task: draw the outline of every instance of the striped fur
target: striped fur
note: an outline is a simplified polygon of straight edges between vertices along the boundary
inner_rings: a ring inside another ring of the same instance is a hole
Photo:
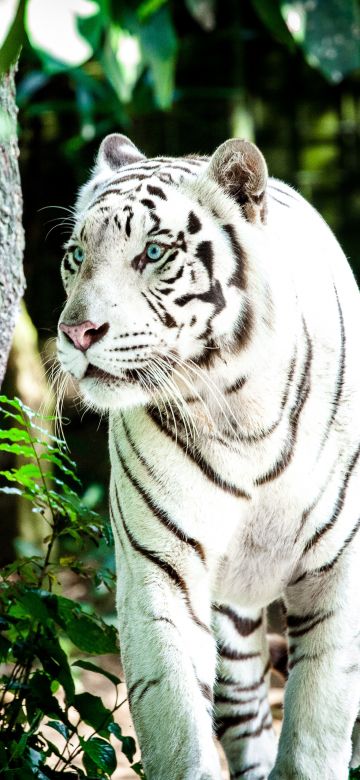
[[[219,780],[221,773],[212,735],[216,732],[225,749],[232,779],[259,780],[339,780],[346,777],[349,764],[359,762],[360,639],[360,600],[358,550],[360,543],[360,385],[358,368],[359,296],[351,271],[333,234],[312,207],[284,183],[267,178],[266,165],[256,146],[235,140],[224,143],[210,159],[199,157],[146,159],[126,137],[114,135],[104,140],[92,178],[79,193],[74,230],[63,261],[62,274],[68,297],[60,322],[58,348],[62,368],[78,380],[81,395],[91,407],[109,412],[111,472],[110,509],[116,546],[120,640],[131,708],[148,780]],[[267,605],[281,596],[288,610],[289,676],[286,688],[284,725],[277,750],[267,696],[270,665],[265,613]],[[147,248],[152,243],[161,248],[161,258],[150,263]]]

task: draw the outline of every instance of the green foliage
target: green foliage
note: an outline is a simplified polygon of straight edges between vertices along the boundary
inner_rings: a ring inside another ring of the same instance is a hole
[[[134,739],[123,735],[114,717],[121,704],[118,699],[120,679],[86,658],[69,662],[74,649],[91,654],[118,653],[115,628],[107,624],[86,605],[75,602],[61,595],[59,581],[62,570],[72,563],[71,555],[58,561],[56,546],[67,539],[83,550],[90,544],[97,545],[103,536],[110,544],[111,536],[103,520],[83,502],[78,492],[79,483],[75,465],[68,455],[63,441],[48,433],[39,418],[19,400],[0,396],[0,409],[4,423],[0,431],[0,449],[21,456],[22,463],[0,473],[3,479],[0,491],[20,495],[32,503],[35,523],[37,516],[48,528],[43,549],[29,557],[22,557],[2,570],[0,585],[0,659],[4,669],[0,682],[1,727],[0,732],[0,775],[15,780],[35,778],[42,780],[64,777],[110,778],[116,768],[116,754],[111,740],[119,740],[123,752],[132,764],[135,751]],[[110,710],[100,698],[87,692],[77,693],[75,682],[78,667],[102,675],[114,685],[114,704]],[[100,575],[77,559],[75,570],[92,581]],[[133,764],[134,773],[143,776],[140,765]],[[101,582],[109,582],[108,572],[101,572]],[[90,734],[84,738],[84,723],[90,728]],[[51,731],[57,734],[55,741],[51,739]]]
[[[294,39],[301,47],[310,65],[319,68],[328,80],[335,83],[340,81],[350,72],[360,68],[360,8],[357,0],[326,0],[326,2],[300,3],[295,0],[281,2],[282,14]]]
[[[179,41],[173,21],[176,4],[167,0],[143,0],[118,3],[107,0],[89,0],[88,6],[70,9],[69,5],[58,0],[50,4],[40,4],[35,0],[20,0],[14,11],[14,17],[0,52],[0,75],[16,60],[22,43],[31,48],[40,62],[44,72],[49,75],[67,72],[78,81],[78,71],[92,62],[91,74],[98,79],[98,68],[118,98],[120,105],[132,101],[135,88],[143,81],[150,85],[156,106],[167,110],[174,100],[175,70]],[[357,0],[328,0],[324,2],[305,3],[294,0],[251,0],[251,4],[270,34],[282,44],[292,50],[298,45],[311,66],[318,68],[329,81],[338,82],[346,75],[360,66],[360,10]],[[210,31],[216,24],[216,8],[213,0],[184,0],[184,7],[204,29]],[[57,24],[63,35],[51,34]],[[122,122],[126,122],[127,114],[123,113]],[[92,107],[88,97],[88,111]]]
[[[349,780],[360,780],[360,767],[359,767],[355,769],[351,769],[349,775]]]

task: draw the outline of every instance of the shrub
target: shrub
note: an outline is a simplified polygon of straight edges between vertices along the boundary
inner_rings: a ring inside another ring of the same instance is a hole
[[[59,579],[62,570],[69,567],[97,585],[101,582],[109,589],[113,583],[113,572],[95,569],[74,556],[59,557],[55,552],[69,536],[79,550],[104,538],[107,544],[112,544],[110,526],[83,502],[79,494],[80,487],[75,465],[69,457],[63,441],[48,433],[39,417],[19,400],[0,396],[0,409],[4,423],[0,430],[0,450],[21,456],[21,464],[0,472],[3,481],[0,491],[20,496],[31,502],[34,519],[40,515],[48,530],[41,549],[28,556],[22,556],[2,570],[0,584],[0,657],[4,672],[0,679],[0,775],[10,780],[54,780],[58,778],[101,778],[109,780],[116,767],[116,755],[111,739],[120,741],[122,750],[138,776],[145,777],[140,764],[133,764],[135,741],[124,735],[113,717],[121,705],[119,699],[119,678],[101,668],[86,657],[70,662],[75,648],[85,654],[118,653],[116,631],[87,605],[75,602],[61,594]],[[87,692],[76,693],[74,676],[80,668],[103,675],[114,685],[114,703],[112,709],[106,708],[100,697]],[[91,727],[90,736],[84,737],[83,723]],[[47,735],[57,731],[56,745]],[[80,756],[83,768],[78,766]]]

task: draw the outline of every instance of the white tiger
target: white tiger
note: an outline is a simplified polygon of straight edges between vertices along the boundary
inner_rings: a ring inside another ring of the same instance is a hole
[[[360,381],[358,363],[360,324],[359,294],[345,256],[327,225],[304,199],[284,183],[267,178],[266,162],[256,146],[234,138],[221,145],[210,159],[198,157],[146,159],[126,137],[114,133],[102,142],[93,176],[80,192],[72,238],[68,243],[62,273],[68,298],[59,323],[58,352],[63,369],[77,379],[81,394],[92,407],[109,411],[111,465],[110,508],[116,545],[119,626],[122,656],[132,713],[148,780],[219,780],[221,773],[213,735],[214,727],[225,749],[232,780],[346,780],[350,762],[360,764],[360,747],[352,733],[360,703],[360,610],[359,527]],[[267,695],[269,668],[264,608],[280,596],[286,602],[290,658],[283,727],[277,751]]]

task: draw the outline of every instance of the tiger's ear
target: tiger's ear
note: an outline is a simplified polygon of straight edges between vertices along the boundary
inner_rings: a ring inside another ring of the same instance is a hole
[[[268,174],[266,162],[261,152],[253,143],[239,139],[230,139],[219,146],[211,158],[209,166],[209,174],[227,193],[233,197],[242,208],[245,217],[251,222],[265,222],[266,214],[266,187]]]
[[[110,168],[113,172],[126,165],[132,164],[145,159],[145,155],[141,153],[129,138],[122,134],[114,133],[105,137],[100,146],[96,162],[96,167],[99,171],[105,167]]]

